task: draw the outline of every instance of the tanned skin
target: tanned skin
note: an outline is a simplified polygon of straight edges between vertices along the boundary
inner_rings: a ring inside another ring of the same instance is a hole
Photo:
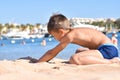
[[[107,64],[119,62],[119,59],[118,58],[108,59],[104,59],[101,52],[98,50],[97,50],[99,46],[100,46],[107,43],[112,43],[110,39],[105,35],[101,32],[97,30],[89,28],[72,28],[69,22],[69,21],[64,15],[60,14],[56,14],[56,15],[51,16],[48,23],[47,27],[48,31],[54,38],[60,42],[56,47],[46,52],[38,61],[39,62],[46,62],[51,60],[52,59],[61,51],[69,44],[71,43],[82,46],[84,47],[81,49],[77,49],[76,53],[73,55],[71,57],[69,61],[72,64],[82,65],[89,64],[104,64],[108,63]]]
[[[55,38],[56,39],[60,42],[56,47],[46,52],[38,61],[39,62],[45,62],[51,60],[53,58],[61,51],[70,43],[76,44],[81,46],[89,48],[89,50],[81,51],[83,52],[79,52],[76,54],[72,56],[78,56],[74,58],[76,58],[77,59],[73,59],[74,57],[71,57],[70,59],[70,63],[75,64],[91,64],[110,63],[118,62],[119,61],[118,58],[114,58],[110,60],[104,59],[100,52],[96,49],[101,45],[107,43],[112,43],[110,39],[101,32],[93,29],[87,28],[74,28],[70,30],[67,30],[61,29],[60,28],[59,33],[53,32],[51,32],[51,36],[52,34]]]

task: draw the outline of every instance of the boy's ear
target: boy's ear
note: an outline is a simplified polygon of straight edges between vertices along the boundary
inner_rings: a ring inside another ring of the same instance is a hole
[[[59,29],[59,33],[63,33],[65,31],[63,29]]]

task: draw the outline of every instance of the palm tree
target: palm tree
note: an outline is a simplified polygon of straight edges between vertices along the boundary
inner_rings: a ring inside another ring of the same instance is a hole
[[[0,24],[0,36],[2,34],[2,30],[3,28],[2,24]]]
[[[23,24],[19,25],[22,27],[20,28],[22,32],[23,31],[26,30],[27,26]]]
[[[35,27],[36,26],[38,28],[39,28],[41,24],[40,23],[36,23]]]
[[[120,18],[119,18],[114,22],[116,26],[120,29]]]
[[[93,25],[101,27],[105,26],[105,23],[102,21],[98,21],[100,22],[94,22],[90,24]]]
[[[115,29],[114,23],[111,19],[107,19],[106,23],[105,23],[109,30],[111,30]]]
[[[34,26],[34,25],[28,23],[27,25],[26,23],[27,28],[29,28],[30,32],[30,34],[32,34]]]

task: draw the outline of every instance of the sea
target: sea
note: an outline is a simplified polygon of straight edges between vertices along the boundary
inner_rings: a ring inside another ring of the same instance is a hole
[[[58,44],[59,44],[59,42],[53,38],[52,37],[51,37],[44,38],[46,41],[46,46],[41,45],[41,43],[43,39],[43,38],[38,38],[22,39],[1,39],[0,42],[0,60],[15,60],[20,58],[29,57],[30,57],[38,59],[43,55],[49,50],[53,48]],[[56,56],[56,58],[65,59],[67,60],[75,53],[76,49],[80,48],[82,46],[79,46],[74,44],[70,44]],[[120,51],[120,34],[119,32],[115,33],[117,34],[117,37],[116,37],[118,40],[118,47]],[[110,38],[112,37],[112,33],[107,33],[109,34],[105,34]]]

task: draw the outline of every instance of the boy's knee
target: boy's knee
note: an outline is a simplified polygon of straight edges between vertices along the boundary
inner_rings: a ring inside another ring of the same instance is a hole
[[[80,62],[77,54],[75,54],[71,56],[70,61],[71,64],[77,64],[78,65],[82,63]]]
[[[70,64],[75,64],[75,62],[73,57],[72,55],[69,61]]]

